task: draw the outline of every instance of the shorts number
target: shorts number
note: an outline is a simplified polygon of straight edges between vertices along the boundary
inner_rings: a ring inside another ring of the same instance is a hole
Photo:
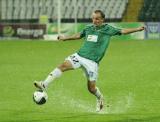
[[[77,56],[70,56],[70,57],[74,64],[78,63],[80,61],[75,57]]]
[[[94,73],[90,71],[89,72],[89,76],[92,77],[93,77]]]

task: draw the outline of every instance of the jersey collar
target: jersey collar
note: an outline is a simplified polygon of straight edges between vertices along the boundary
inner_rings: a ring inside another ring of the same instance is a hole
[[[96,30],[100,30],[101,29],[106,25],[108,25],[104,23],[100,26],[97,26],[93,24],[93,28]]]

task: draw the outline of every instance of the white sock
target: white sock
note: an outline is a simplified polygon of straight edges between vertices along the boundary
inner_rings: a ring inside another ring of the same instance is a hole
[[[96,99],[100,99],[100,98],[102,95],[98,87],[96,87],[96,89],[95,96],[98,98]]]
[[[46,86],[44,87],[48,87],[49,84],[54,80],[62,75],[62,71],[58,68],[55,68],[48,76],[44,81],[43,84]]]

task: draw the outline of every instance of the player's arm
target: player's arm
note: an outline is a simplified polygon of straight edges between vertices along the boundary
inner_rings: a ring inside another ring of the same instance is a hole
[[[142,31],[146,28],[143,26],[138,28],[133,28],[123,29],[121,30],[121,34],[128,34],[140,31]]]
[[[73,40],[81,39],[80,33],[70,36],[58,36],[58,38],[57,39],[62,41]]]

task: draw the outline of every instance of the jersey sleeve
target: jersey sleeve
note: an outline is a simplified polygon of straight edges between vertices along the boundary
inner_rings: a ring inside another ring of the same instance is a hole
[[[85,29],[84,29],[80,32],[80,36],[81,38],[85,37],[86,33],[85,35]]]
[[[114,26],[109,26],[109,32],[108,32],[111,36],[120,35],[121,35],[121,29],[113,27]]]

